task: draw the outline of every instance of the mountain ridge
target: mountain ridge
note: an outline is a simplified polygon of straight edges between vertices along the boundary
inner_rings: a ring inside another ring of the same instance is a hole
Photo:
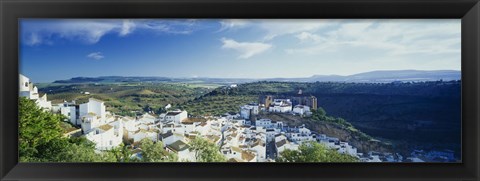
[[[89,77],[76,77],[65,80],[57,80],[52,83],[89,83],[112,82],[180,82],[201,81],[211,83],[227,84],[230,83],[244,83],[256,81],[263,81],[310,82],[345,82],[368,83],[389,83],[398,81],[401,82],[407,82],[434,81],[443,80],[447,81],[454,80],[461,80],[461,71],[455,70],[377,70],[349,75],[313,75],[309,77],[297,78],[262,78],[258,79],[250,78],[214,78],[206,77],[178,78],[159,76],[111,76]]]

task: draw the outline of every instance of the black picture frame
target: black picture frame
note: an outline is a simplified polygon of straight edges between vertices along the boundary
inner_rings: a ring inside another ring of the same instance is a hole
[[[0,0],[0,43],[0,159],[0,180],[198,180],[365,180],[459,180],[470,181],[479,180],[480,169],[479,165],[480,147],[479,141],[480,95],[480,4],[478,0],[155,0],[109,0]],[[303,18],[351,18],[355,19],[372,18],[400,18],[404,19],[445,18],[461,18],[462,22],[461,38],[462,76],[462,163],[289,163],[285,164],[275,163],[94,163],[18,163],[18,113],[18,22],[19,18],[286,18],[290,19]]]

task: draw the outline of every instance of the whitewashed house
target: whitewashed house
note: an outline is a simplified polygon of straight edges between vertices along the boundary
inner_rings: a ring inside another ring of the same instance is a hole
[[[300,115],[307,115],[311,114],[310,109],[310,107],[303,105],[296,105],[295,107],[294,105],[293,112],[294,113]]]
[[[257,160],[257,156],[255,152],[250,151],[246,150],[242,150],[241,148],[234,146],[232,146],[224,150],[222,150],[222,152],[228,160],[233,159],[237,160],[241,160],[241,162],[256,162]]]
[[[105,119],[106,117],[106,110],[104,102],[100,100],[93,98],[89,98],[89,100],[87,103],[81,104],[80,103],[79,110],[79,116],[82,117],[90,113],[93,113],[98,116],[102,119]]]
[[[173,143],[166,146],[166,150],[170,152],[173,152],[177,154],[179,162],[180,161],[185,161],[194,162],[196,161],[195,154],[194,152],[189,149],[190,147],[186,142],[179,140]]]
[[[67,118],[65,121],[69,121],[71,123],[75,125],[81,125],[81,123],[79,115],[77,109],[78,111],[78,107],[74,102],[68,103],[70,102],[63,102],[65,103],[57,104],[57,105],[52,107],[52,109],[55,113],[57,111],[59,112]]]
[[[51,110],[52,108],[51,101],[47,101],[47,96],[46,92],[43,96],[39,96],[38,89],[37,87],[33,85],[29,78],[21,74],[19,74],[19,96],[21,97],[25,97],[32,100],[35,100],[35,103],[41,108],[45,110]]]
[[[166,122],[173,121],[171,122],[177,123],[181,123],[182,121],[188,117],[188,115],[187,111],[183,110],[184,111],[178,110],[174,110],[176,111],[170,111],[166,113],[165,118],[164,118]]]
[[[258,139],[250,145],[250,150],[255,152],[257,156],[257,162],[262,162],[266,161],[266,145],[264,141]]]
[[[284,113],[291,112],[292,110],[292,101],[291,103],[290,99],[274,99],[274,102],[270,105],[269,110],[269,112],[277,112]]]
[[[275,143],[275,149],[277,152],[277,157],[281,155],[279,154],[286,150],[298,150],[299,145],[294,143],[292,143],[285,139],[283,139]]]
[[[144,139],[147,138],[153,141],[153,142],[157,142],[158,140],[159,135],[157,131],[151,130],[138,129],[133,135],[133,141],[135,142],[139,142]]]
[[[177,141],[182,141],[186,142],[186,139],[184,135],[182,134],[174,133],[170,131],[162,134],[160,134],[160,138],[162,142],[166,145],[168,145],[172,144]]]
[[[241,107],[240,112],[240,116],[245,119],[249,119],[251,115],[258,115],[259,113],[259,105],[257,104],[252,103],[252,104],[245,105]]]
[[[139,129],[137,126],[137,120],[136,122],[135,118],[129,117],[122,117],[121,119],[123,123],[124,127],[125,137],[128,139],[133,139],[133,137],[136,131],[140,130]]]
[[[87,139],[95,143],[95,148],[98,150],[109,150],[119,146],[122,142],[123,133],[121,130],[123,129],[121,123],[121,121],[119,121],[116,129],[115,125],[105,124],[98,127],[96,127],[92,129],[87,133],[85,135]]]

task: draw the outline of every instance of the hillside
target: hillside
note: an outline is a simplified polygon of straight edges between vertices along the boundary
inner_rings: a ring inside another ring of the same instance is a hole
[[[298,91],[302,89],[303,95],[315,95],[318,100],[318,106],[323,108],[330,116],[343,119],[360,131],[384,142],[389,142],[397,150],[403,150],[403,154],[407,154],[410,149],[447,149],[454,150],[458,156],[460,151],[461,119],[460,115],[461,95],[461,81],[408,82],[382,83],[356,83],[322,82],[307,83],[303,82],[272,82],[262,81],[258,82],[240,84],[236,87],[223,86],[215,88],[210,84],[172,83],[110,83],[92,84],[88,83],[78,84],[54,84],[50,86],[43,86],[39,91],[49,93],[49,99],[58,102],[69,100],[85,101],[90,97],[95,97],[106,101],[107,109],[117,114],[129,115],[146,111],[163,112],[162,107],[166,104],[172,104],[174,108],[186,109],[192,116],[205,115],[219,115],[229,112],[238,112],[240,106],[251,102],[257,102],[260,95],[273,95],[277,97],[284,97],[297,95]],[[329,124],[319,124],[304,119],[304,124],[315,124],[311,126],[327,133],[329,129],[337,130]],[[91,92],[90,96],[81,93],[86,91]],[[339,131],[334,134],[345,134]]]
[[[64,100],[70,101],[75,99],[77,103],[82,103],[87,101],[91,97],[97,98],[106,101],[107,110],[120,115],[127,115],[134,116],[136,111],[139,113],[147,111],[152,111],[157,113],[164,112],[163,107],[167,104],[177,105],[197,98],[212,90],[215,85],[182,84],[178,83],[123,83],[83,84],[59,84],[57,83],[50,86],[46,85],[42,85],[39,91],[48,93],[48,98],[54,103],[60,103]],[[85,92],[89,92],[88,96]]]
[[[238,97],[265,95],[274,95],[278,97],[296,95],[300,88],[304,95],[313,95],[317,97],[319,107],[323,107],[329,115],[343,118],[361,131],[375,138],[393,143],[394,148],[404,150],[404,154],[413,149],[447,149],[454,150],[459,156],[460,148],[460,136],[461,129],[460,125],[461,81],[437,81],[433,82],[403,83],[345,83],[323,82],[310,83],[292,82],[259,82],[242,84],[235,88],[224,87],[218,88],[192,102],[197,105],[206,105],[220,95],[228,100]],[[243,104],[249,103],[250,99],[242,102],[233,102],[225,101],[225,105],[238,107]]]

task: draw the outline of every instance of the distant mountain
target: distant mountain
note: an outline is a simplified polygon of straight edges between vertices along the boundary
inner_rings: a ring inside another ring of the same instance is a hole
[[[388,83],[397,81],[406,82],[435,81],[442,80],[446,81],[455,80],[461,80],[461,71],[451,70],[436,70],[432,71],[414,70],[382,70],[380,71],[374,71],[368,72],[345,76],[337,75],[314,75],[310,77],[300,78],[278,78],[260,79],[238,78],[180,78],[158,77],[135,77],[113,76],[105,76],[93,78],[87,77],[77,77],[66,80],[58,80],[53,83],[104,83],[127,82],[195,82],[214,83],[221,84],[242,83],[258,81],[274,81],[297,82],[341,82]]]
[[[343,77],[343,81],[348,82],[380,82],[380,83],[397,81],[406,82],[415,81],[413,82],[424,81],[433,81],[442,80],[446,81],[455,80],[461,80],[461,72],[453,70],[438,70],[432,71],[410,70],[386,70],[384,71],[376,71],[361,73]],[[335,77],[332,81],[339,81],[340,77]]]

